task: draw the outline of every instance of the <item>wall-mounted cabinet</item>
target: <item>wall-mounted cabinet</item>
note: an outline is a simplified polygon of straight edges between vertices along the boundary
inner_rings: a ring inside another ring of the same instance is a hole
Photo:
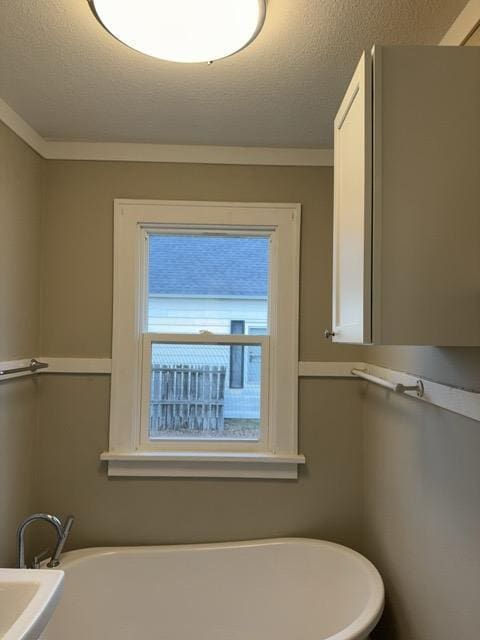
[[[378,47],[362,56],[335,120],[333,340],[337,342],[407,345],[467,346],[480,345],[480,48],[442,47],[396,47]]]

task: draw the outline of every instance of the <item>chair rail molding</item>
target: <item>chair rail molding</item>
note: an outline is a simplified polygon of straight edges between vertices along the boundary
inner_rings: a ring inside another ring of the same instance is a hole
[[[401,384],[407,386],[416,385],[420,379],[424,387],[424,397],[418,398],[414,392],[407,392],[401,395],[410,401],[414,400],[427,403],[458,414],[474,420],[480,421],[480,392],[465,389],[433,381],[408,372],[402,372],[375,365],[360,362],[300,361],[298,365],[298,378],[342,378],[358,383],[369,384],[352,374],[352,369],[360,369],[373,376],[379,377],[393,384]],[[0,378],[0,382],[26,376],[61,374],[94,375],[111,375],[111,358],[56,357],[38,356],[37,360],[48,364],[48,368],[40,369],[35,372],[27,371],[20,373],[4,375]],[[6,361],[0,361],[0,370],[21,367],[26,367],[30,364],[31,358],[23,358]],[[385,389],[385,395],[393,392]]]
[[[475,391],[465,389],[433,381],[408,372],[402,372],[366,363],[342,362],[299,362],[299,377],[332,378],[339,378],[356,379],[351,369],[360,369],[371,375],[385,380],[393,384],[401,384],[405,386],[415,386],[420,379],[424,388],[424,393],[422,397],[418,397],[414,392],[406,392],[401,395],[409,401],[413,400],[427,403],[480,422],[480,393]],[[361,381],[364,385],[369,384],[357,377],[356,381]],[[386,389],[383,393],[388,394],[395,393]]]
[[[103,358],[61,357],[52,357],[46,356],[38,359],[48,364],[48,369],[41,370],[43,372],[47,371],[52,374],[59,373],[86,374],[111,374],[111,358]]]

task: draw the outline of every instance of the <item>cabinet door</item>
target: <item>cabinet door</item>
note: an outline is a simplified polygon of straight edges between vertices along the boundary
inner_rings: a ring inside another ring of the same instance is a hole
[[[333,264],[333,340],[337,342],[358,343],[370,343],[372,338],[371,315],[371,282],[372,178],[371,158],[372,138],[372,106],[371,55],[364,53],[351,81],[334,122],[334,231]]]

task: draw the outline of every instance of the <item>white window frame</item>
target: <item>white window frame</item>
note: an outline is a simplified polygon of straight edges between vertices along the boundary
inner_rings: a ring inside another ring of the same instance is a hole
[[[164,201],[137,200],[114,200],[114,282],[110,429],[109,450],[101,455],[101,459],[108,461],[108,474],[118,476],[164,476],[297,478],[297,465],[306,461],[298,452],[297,404],[298,400],[298,327],[300,204],[286,204]],[[153,334],[146,330],[147,271],[148,261],[146,240],[149,232],[177,232],[256,234],[267,235],[271,238],[270,258],[269,335]],[[262,419],[267,421],[264,437],[259,441],[166,441],[147,443],[145,437],[146,411],[149,395],[151,341],[232,344],[262,344],[262,383],[267,386],[262,393]]]

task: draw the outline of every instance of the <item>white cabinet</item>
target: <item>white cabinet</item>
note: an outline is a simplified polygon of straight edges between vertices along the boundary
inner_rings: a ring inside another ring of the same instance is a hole
[[[337,342],[403,345],[480,346],[480,48],[444,47],[379,47],[362,56],[335,120],[334,251],[333,274],[333,340]]]
[[[364,53],[352,79],[335,120],[334,147],[335,151],[334,212],[334,248],[333,325],[335,333],[334,339],[346,342],[367,343],[371,341],[371,245],[372,213],[371,165],[372,115],[371,70],[370,56]]]

